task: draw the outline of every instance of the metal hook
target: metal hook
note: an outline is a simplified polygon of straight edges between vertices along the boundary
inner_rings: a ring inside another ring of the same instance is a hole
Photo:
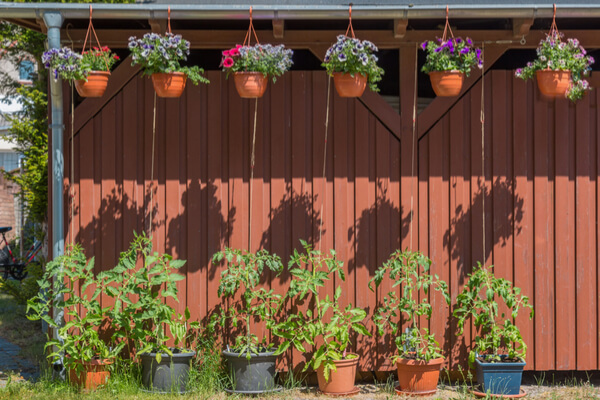
[[[520,41],[521,46],[522,45],[525,45],[527,42],[525,38],[525,35],[523,35]]]
[[[251,23],[252,21],[252,17],[253,19],[252,14],[253,8],[254,7],[250,6],[249,11],[249,19]]]
[[[89,8],[90,13],[89,18],[90,16],[90,22],[92,19],[92,9],[93,11],[92,6],[91,4]]]

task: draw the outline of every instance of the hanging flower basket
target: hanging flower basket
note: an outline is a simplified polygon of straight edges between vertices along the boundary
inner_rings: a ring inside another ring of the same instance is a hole
[[[448,19],[449,9],[447,5],[446,10],[446,20],[442,38],[438,38],[434,41],[424,41],[421,45],[422,50],[426,52],[426,61],[421,70],[429,75],[432,87],[436,95],[440,97],[453,97],[458,95],[461,91],[465,76],[469,76],[471,70],[476,64],[480,69],[483,68],[482,52],[480,48],[475,48],[472,40],[468,37],[464,40],[460,37],[454,38]]]
[[[242,71],[240,72],[234,72],[233,75],[235,86],[238,93],[242,98],[259,98],[263,96],[266,90],[268,83],[268,77],[259,72],[246,72]]]
[[[334,72],[333,75],[334,83],[336,90],[340,97],[344,97],[348,98],[359,97],[363,94],[366,88],[368,77],[359,73],[355,73],[353,77],[350,73]]]
[[[458,71],[433,71],[429,73],[431,84],[435,93],[439,97],[453,97],[459,94],[463,85],[465,73]]]
[[[558,70],[556,71],[547,69],[549,70],[536,70],[536,78],[540,92],[545,95],[551,97],[564,97],[569,89],[571,82],[571,72],[567,70],[565,71]]]
[[[545,39],[541,40],[537,50],[537,59],[532,62],[528,62],[524,68],[518,68],[515,72],[515,76],[527,80],[535,76],[541,93],[549,97],[559,97],[564,96],[574,101],[583,97],[586,92],[592,89],[588,81],[583,78],[588,75],[592,65],[595,61],[593,57],[589,56],[578,40],[570,37],[565,43],[562,39],[564,35],[558,31],[555,20],[556,10],[555,4],[553,20],[550,30]]]
[[[82,97],[102,97],[106,89],[110,72],[106,71],[90,71],[87,77],[87,81],[84,79],[79,80],[75,80],[75,87],[78,93]]]
[[[153,85],[158,97],[165,98],[177,98],[181,96],[185,88],[187,77],[187,75],[182,72],[173,72],[169,73],[155,73],[151,75]]]

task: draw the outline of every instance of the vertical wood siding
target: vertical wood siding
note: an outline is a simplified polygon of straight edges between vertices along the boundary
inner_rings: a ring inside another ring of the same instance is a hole
[[[180,99],[158,99],[154,161],[152,157],[152,127],[154,92],[150,80],[136,75],[121,81],[121,89],[94,112],[80,112],[86,119],[77,119],[80,110],[93,104],[87,100],[76,110],[74,239],[83,244],[88,256],[95,256],[97,271],[112,267],[133,236],[151,223],[155,248],[188,261],[182,272],[188,277],[179,283],[180,304],[173,304],[181,313],[188,305],[194,318],[206,317],[219,303],[217,288],[221,267],[210,264],[211,255],[225,246],[247,248],[250,233],[253,251],[263,248],[276,253],[286,260],[302,238],[326,250],[335,247],[347,270],[343,301],[365,308],[371,316],[378,297],[391,288],[389,281],[375,294],[366,287],[376,268],[402,243],[408,245],[409,210],[403,209],[401,182],[401,157],[400,142],[373,110],[357,100],[341,99],[331,87],[330,128],[326,145],[326,179],[322,180],[327,90],[328,80],[324,72],[298,72],[287,73],[259,99],[252,211],[249,207],[250,155],[254,101],[241,99],[221,72],[209,72],[210,86],[189,86]],[[485,180],[481,174],[480,82],[417,142],[415,196],[415,245],[434,260],[433,271],[449,282],[454,297],[463,286],[467,274],[478,260],[494,265],[497,274],[514,281],[533,301],[537,312],[533,322],[521,315],[518,320],[528,346],[528,369],[595,369],[599,368],[598,301],[598,196],[598,91],[593,92],[575,106],[563,101],[544,101],[534,86],[514,79],[509,71],[492,71],[486,75]],[[457,335],[450,310],[438,295],[433,298],[435,314],[429,324],[449,356],[448,367],[465,366],[468,345],[474,333],[468,329],[464,338]],[[354,349],[362,354],[360,370],[391,369],[392,338],[376,336],[355,340]],[[264,284],[283,294],[290,278],[286,272],[279,278],[269,277]],[[295,351],[284,367],[302,365],[304,356]],[[485,198],[485,255],[482,242],[482,198]],[[339,281],[326,285],[330,295]],[[70,154],[66,154],[66,173],[70,170]],[[69,131],[64,142],[70,145]],[[252,228],[247,225],[252,212]]]

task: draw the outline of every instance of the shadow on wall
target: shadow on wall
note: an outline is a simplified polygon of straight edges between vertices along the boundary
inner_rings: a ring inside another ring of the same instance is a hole
[[[450,225],[454,230],[461,229],[470,233],[460,234],[452,233],[451,229],[447,230],[443,237],[443,246],[449,248],[451,259],[457,261],[459,282],[460,286],[464,283],[466,275],[472,271],[472,265],[479,261],[489,259],[494,247],[499,244],[504,247],[509,240],[521,231],[520,223],[523,218],[524,199],[514,193],[514,179],[501,180],[497,178],[490,188],[481,186],[481,179],[477,183],[479,189],[471,199],[470,206],[465,209],[461,204],[454,209],[454,215],[450,221]],[[486,237],[485,254],[483,258],[471,260],[471,250],[475,243],[479,243],[479,248],[472,252],[481,256],[483,250],[481,245],[482,235],[482,204],[485,199],[486,213]],[[498,206],[501,199],[507,205],[503,209]]]
[[[143,199],[134,199],[124,192],[122,185],[118,185],[102,198],[99,207],[92,210],[92,221],[79,229],[75,241],[83,246],[87,255],[95,255],[97,268],[107,269],[112,267],[118,259],[120,251],[126,249],[133,236],[134,231],[141,233],[148,230],[150,224],[154,233],[165,226],[165,217],[157,217],[162,200],[158,198],[155,185],[152,203],[152,214],[150,210],[150,186],[146,184]],[[217,186],[211,181],[202,186],[196,180],[181,195],[181,207],[177,216],[171,219],[166,229],[165,252],[179,254],[179,258],[188,260],[190,252],[197,252],[198,248],[187,248],[177,239],[182,233],[182,229],[187,229],[188,235],[199,237],[189,230],[191,226],[206,226],[201,222],[208,219],[210,226],[205,227],[205,234],[210,237],[209,244],[214,244],[215,249],[207,248],[208,255],[205,260],[193,263],[186,263],[187,271],[194,271],[207,266],[211,255],[228,242],[231,235],[231,228],[235,220],[236,208],[229,209],[227,218],[223,218],[221,201],[217,196]],[[82,218],[80,205],[74,209],[75,220],[78,221]],[[117,243],[118,226],[122,227],[122,243]],[[215,279],[215,268],[209,268],[209,280]],[[195,202],[189,199],[200,199]],[[69,223],[66,229],[70,229]]]

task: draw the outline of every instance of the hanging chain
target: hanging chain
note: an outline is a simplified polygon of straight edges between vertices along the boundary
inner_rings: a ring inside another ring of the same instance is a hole
[[[446,41],[447,40],[447,36],[448,30],[450,34],[452,39],[454,39],[454,36],[449,23],[449,8],[447,4],[446,9],[446,20],[443,34],[442,39],[442,41]]]
[[[322,181],[322,185],[323,201],[321,202],[320,213],[321,218],[320,222],[319,231],[319,251],[321,251],[322,245],[322,240],[323,227],[325,219],[324,210],[324,205],[326,201],[327,197],[326,184],[326,170],[328,129],[329,122],[330,104],[330,96],[331,80],[331,76],[328,76],[327,97],[325,128],[324,145],[323,158]]]
[[[481,108],[480,112],[481,132],[482,175],[483,179],[482,198],[482,239],[483,261],[484,266],[486,262],[486,225],[485,202],[485,196],[487,195],[485,171],[485,109],[484,96],[485,92],[484,85],[484,74],[485,68],[483,67],[484,59],[484,54],[485,44],[482,42],[482,52],[481,87]]]
[[[154,94],[153,118],[152,137],[152,143],[151,166],[150,194],[150,207],[148,221],[147,231],[148,237],[152,237],[152,225],[154,213],[153,201],[154,185],[154,171],[155,149],[156,123],[156,116],[157,108],[156,104],[157,100],[156,91]]]
[[[349,8],[349,23],[345,36],[348,37],[348,33],[350,32],[352,36],[352,38],[355,38],[355,35],[352,24],[352,6],[350,3]]]
[[[92,19],[92,5],[90,5],[89,12],[90,10],[89,17],[89,22],[88,27],[84,41],[83,45],[82,54],[85,52],[88,36],[90,40],[90,52],[92,49],[92,44],[93,46],[92,37],[89,32],[93,33],[99,48],[101,52],[102,51],[102,47],[100,43],[95,30],[93,26]],[[109,71],[107,56],[104,52],[102,52],[107,71]]]
[[[250,164],[250,170],[249,193],[249,214],[248,237],[248,251],[251,252],[252,250],[252,222],[253,200],[253,182],[254,178],[255,156],[255,148],[257,124],[258,98],[256,98],[255,101],[254,120],[253,129],[252,146]]]
[[[243,42],[243,46],[250,46],[252,34],[253,34],[256,42],[256,44],[260,44],[255,30],[253,24],[252,7],[250,7],[249,12],[249,27]]]
[[[169,5],[168,10],[168,18],[167,33],[171,34],[172,33],[171,28],[171,8]]]
[[[410,212],[410,245],[409,249],[413,250],[413,236],[414,196],[414,184],[415,178],[414,174],[415,162],[416,138],[416,125],[417,109],[418,71],[418,55],[419,45],[415,43],[415,58],[413,98],[412,130],[411,169],[411,189]]]
[[[74,182],[74,123],[74,86],[72,81],[70,85],[71,87],[71,139],[70,176],[70,204],[70,233],[69,231],[70,243],[73,244],[74,242],[74,201],[75,197]]]

